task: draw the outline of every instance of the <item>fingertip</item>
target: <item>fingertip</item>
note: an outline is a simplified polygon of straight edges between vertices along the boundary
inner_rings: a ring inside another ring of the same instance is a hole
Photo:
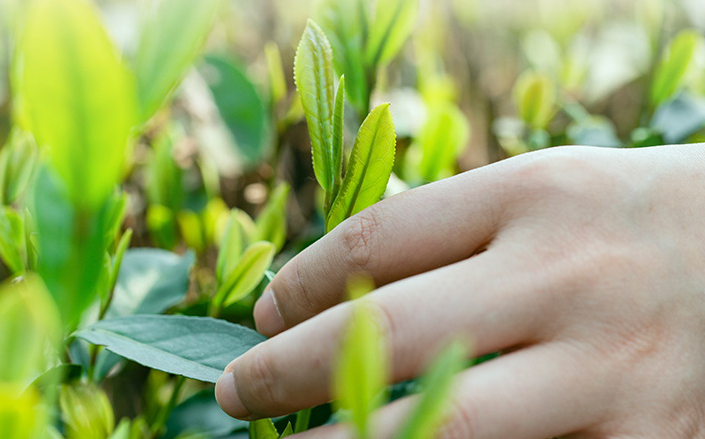
[[[215,390],[215,394],[216,400],[223,411],[232,417],[240,419],[246,419],[251,415],[244,406],[237,392],[234,375],[231,371],[226,370],[216,383]]]
[[[267,286],[264,293],[256,303],[254,309],[254,317],[257,330],[262,334],[269,337],[273,336],[285,330],[286,326],[277,305],[272,288]]]

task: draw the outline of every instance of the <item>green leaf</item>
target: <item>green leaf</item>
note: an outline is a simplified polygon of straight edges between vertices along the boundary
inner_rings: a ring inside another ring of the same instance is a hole
[[[351,102],[360,114],[364,114],[368,112],[370,90],[364,57],[364,41],[366,37],[368,24],[367,11],[367,5],[365,0],[350,0],[346,1],[332,0],[327,0],[322,4],[321,13],[321,24],[330,42],[334,56],[334,65],[338,75],[345,75],[347,79],[345,84],[345,88]]]
[[[123,175],[129,132],[135,121],[134,80],[122,64],[118,53],[102,25],[95,9],[89,2],[73,0],[39,0],[33,2],[19,49],[16,65],[19,93],[19,111],[23,115],[39,144],[45,146],[50,162],[65,183],[69,197],[76,206],[93,210],[99,208]]]
[[[333,119],[332,148],[333,152],[333,163],[334,167],[333,186],[331,193],[331,202],[335,199],[340,189],[342,177],[344,138],[344,112],[345,90],[345,77],[341,76],[338,87],[336,92]]]
[[[129,419],[124,418],[120,422],[109,439],[130,439],[130,431],[131,427]]]
[[[294,433],[291,423],[289,422],[279,438],[279,439],[293,435]]]
[[[123,259],[111,304],[106,316],[111,317],[124,316],[136,314],[159,314],[182,301],[188,291],[190,270],[195,261],[194,253],[189,252],[182,256],[164,250],[143,248],[127,250]]]
[[[11,135],[9,142],[0,152],[0,205],[10,205],[19,199],[24,193],[36,169],[37,161],[37,153],[36,146],[29,134],[15,130]]]
[[[352,317],[342,340],[341,349],[334,371],[334,406],[339,410],[343,410],[345,414],[353,424],[359,439],[369,439],[369,418],[371,413],[383,404],[386,399],[386,387],[388,376],[388,363],[386,346],[382,331],[378,324],[379,320],[375,310],[365,299],[354,302]]]
[[[269,41],[265,46],[265,54],[269,75],[270,98],[272,105],[276,105],[287,96],[287,88],[284,70],[282,66],[281,58],[281,54],[277,43],[273,41]]]
[[[133,233],[132,229],[127,229],[121,237],[116,249],[115,254],[111,262],[109,278],[107,285],[109,291],[111,291],[115,288],[118,276],[120,272],[125,253],[130,245]]]
[[[205,231],[200,216],[196,213],[190,210],[183,210],[177,214],[177,222],[182,236],[187,246],[199,253],[204,252],[206,245]]]
[[[244,232],[237,218],[237,213],[234,209],[230,214],[223,236],[219,245],[219,250],[216,265],[216,281],[221,284],[225,282],[225,277],[234,270],[237,265],[244,250],[246,239]]]
[[[39,394],[32,387],[25,392],[22,384],[0,382],[0,437],[7,439],[43,438],[49,428],[47,424],[48,416],[42,408],[42,401]]]
[[[316,178],[323,189],[329,193],[333,188],[335,175],[334,153],[332,145],[332,120],[334,108],[334,85],[332,49],[324,33],[315,22],[309,19],[297,49],[295,61],[294,73],[297,89],[299,93],[306,118],[312,146],[313,165]]]
[[[155,204],[149,206],[147,209],[145,222],[151,237],[159,247],[167,249],[173,249],[177,242],[177,224],[176,217],[172,210],[162,205]]]
[[[389,104],[382,104],[373,109],[364,121],[357,135],[350,158],[344,180],[340,191],[333,204],[326,220],[326,230],[330,231],[347,218],[377,202],[384,193],[392,171],[395,152],[395,133]]]
[[[386,63],[396,56],[414,27],[418,14],[418,0],[389,0],[377,2],[376,11],[370,27],[370,33],[365,52],[367,64],[371,66],[378,66]]]
[[[697,53],[703,45],[703,38],[697,30],[687,29],[678,33],[668,46],[656,70],[650,93],[651,104],[655,107],[670,97],[682,87],[688,71],[694,64]]]
[[[553,115],[556,100],[554,87],[549,77],[544,74],[531,71],[527,71],[522,74],[517,81],[514,88],[514,97],[517,110],[522,120],[532,128],[537,129],[545,128]]]
[[[247,167],[257,166],[267,155],[271,149],[270,134],[270,119],[266,103],[247,74],[244,66],[232,59],[210,55],[206,57],[199,70],[208,84],[217,107],[222,118],[235,140],[238,156],[242,158]]]
[[[139,122],[145,122],[158,110],[171,91],[175,89],[179,82],[201,51],[209,34],[221,6],[221,0],[203,0],[195,2],[191,0],[160,0],[156,8],[152,9],[144,21],[134,63],[134,68],[136,76],[140,110]]]
[[[60,329],[59,318],[55,303],[50,298],[39,279],[32,275],[18,282],[0,284],[0,382],[17,382],[25,385],[26,380],[45,370],[58,353],[51,350],[58,348]]]
[[[266,271],[270,266],[276,249],[272,243],[260,241],[250,245],[246,250],[231,273],[224,273],[225,282],[219,286],[218,291],[213,300],[216,307],[228,306],[242,299],[254,289],[261,281]]]
[[[0,258],[10,270],[13,274],[20,275],[24,270],[24,257],[25,239],[23,222],[21,218],[11,207],[0,207]]]
[[[183,136],[183,129],[177,125],[173,125],[153,141],[153,152],[147,165],[146,193],[150,204],[157,204],[167,207],[172,211],[179,211],[183,206],[184,199],[183,176],[183,171],[176,162],[174,156],[174,147]]]
[[[73,385],[63,385],[60,391],[59,400],[64,428],[67,438],[72,439],[92,438],[101,439],[108,439],[112,434],[115,423],[114,412],[106,394],[103,390],[90,383],[77,383]]]
[[[220,437],[225,436],[237,429],[247,427],[248,422],[235,419],[224,413],[219,407],[214,395],[214,390],[210,388],[197,393],[175,407],[168,418],[166,435],[162,439],[173,439],[186,432],[198,432],[213,437]]]
[[[286,183],[281,183],[273,191],[268,202],[256,219],[256,231],[253,239],[256,241],[267,241],[273,243],[277,252],[281,250],[285,242],[287,233],[287,224],[286,209],[290,186]]]
[[[176,315],[135,315],[99,321],[87,328],[78,331],[75,335],[92,343],[105,346],[110,351],[148,367],[202,381],[215,383],[222,373],[223,369],[234,359],[265,339],[253,330],[221,320],[204,317],[192,317]]]
[[[250,422],[249,429],[249,439],[279,439],[279,434],[276,428],[271,419],[265,418]]]
[[[452,391],[452,385],[455,375],[462,370],[466,362],[468,352],[466,347],[460,342],[450,344],[432,364],[427,372],[421,379],[422,394],[414,410],[397,439],[426,439],[434,436],[438,428],[442,423],[449,407],[449,397]]]
[[[470,130],[469,123],[463,114],[454,104],[448,103],[436,105],[429,109],[429,117],[417,137],[417,141],[421,148],[422,155],[419,167],[419,174],[426,181],[433,181],[450,176],[455,173],[456,161],[468,141]]]

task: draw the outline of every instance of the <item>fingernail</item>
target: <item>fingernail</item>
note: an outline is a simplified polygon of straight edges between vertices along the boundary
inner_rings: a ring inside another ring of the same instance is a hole
[[[278,308],[272,289],[267,287],[264,293],[256,303],[254,309],[254,315],[256,327],[259,332],[267,336],[271,336],[279,333],[285,330],[286,326]]]
[[[251,415],[244,406],[237,393],[234,376],[232,372],[226,372],[217,380],[215,388],[215,397],[220,407],[229,415],[235,418],[242,419],[249,417]]]

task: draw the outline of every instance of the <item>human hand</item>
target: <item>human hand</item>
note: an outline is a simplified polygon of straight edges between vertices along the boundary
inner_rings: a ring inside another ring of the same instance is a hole
[[[555,436],[582,438],[705,438],[705,171],[705,145],[689,145],[623,150],[568,146],[527,154],[391,197],[351,218],[289,262],[272,281],[271,288],[256,304],[255,315],[259,331],[273,337],[234,361],[215,387],[220,406],[233,417],[252,418],[283,415],[330,400],[331,367],[352,306],[344,301],[346,280],[355,272],[367,272],[381,288],[362,299],[378,308],[391,352],[394,382],[418,376],[445,340],[461,336],[475,340],[476,356],[501,350],[510,352],[458,375],[451,412],[440,438],[543,438]],[[412,397],[382,407],[374,421],[375,438],[391,438],[413,405]],[[311,430],[296,438],[352,438],[352,432],[343,424]]]

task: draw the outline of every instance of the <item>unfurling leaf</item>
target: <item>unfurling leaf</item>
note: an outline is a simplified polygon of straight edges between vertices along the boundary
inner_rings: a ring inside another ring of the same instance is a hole
[[[465,364],[468,353],[466,346],[459,342],[454,342],[432,363],[427,372],[421,379],[422,394],[414,410],[397,439],[425,439],[433,437],[442,423],[449,407],[449,397],[451,393],[453,380],[456,374],[462,370]]]
[[[123,66],[117,50],[111,42],[94,6],[84,0],[37,0],[31,5],[24,32],[19,45],[16,65],[19,111],[40,146],[44,147],[52,166],[60,176],[74,205],[82,209],[97,210],[122,178],[130,131],[136,120],[136,111],[134,79]]]
[[[357,135],[341,188],[333,204],[326,220],[326,230],[330,231],[347,218],[377,202],[384,193],[392,171],[395,153],[395,133],[389,104],[382,104],[373,109],[364,121]]]
[[[105,346],[110,351],[148,367],[202,381],[215,383],[222,373],[223,369],[234,359],[266,338],[252,330],[226,321],[203,317],[194,317],[175,315],[136,315],[100,321],[79,331],[75,335],[91,343]]]
[[[385,400],[385,393],[388,377],[388,364],[386,347],[382,330],[379,326],[379,317],[371,304],[362,299],[354,302],[351,320],[344,333],[340,351],[334,371],[334,386],[335,406],[346,414],[357,432],[357,437],[361,439],[369,439],[369,418],[372,412],[382,405]]]
[[[553,115],[556,100],[554,87],[550,79],[544,74],[538,73],[531,71],[527,71],[520,76],[515,85],[514,90],[514,97],[517,110],[522,120],[533,129],[540,129],[545,128]]]
[[[114,412],[106,394],[103,390],[93,384],[82,384],[78,383],[74,385],[63,385],[60,390],[59,401],[67,439],[85,439],[89,438],[108,439],[111,435],[115,425]]]
[[[387,63],[398,53],[412,30],[418,14],[418,0],[389,0],[377,2],[376,11],[370,27],[369,38],[366,49],[366,58],[368,65],[375,66]]]
[[[135,60],[135,69],[140,110],[139,122],[145,122],[154,114],[172,90],[176,87],[188,68],[200,52],[212,27],[221,4],[221,0],[161,0],[144,21]]]
[[[652,106],[656,106],[669,98],[682,87],[685,78],[688,71],[694,64],[697,52],[700,50],[703,44],[703,38],[697,30],[686,29],[680,32],[671,42],[667,48],[664,55],[657,68],[652,85],[650,97]]]
[[[271,264],[276,249],[272,243],[261,241],[250,245],[241,256],[231,273],[223,273],[225,282],[220,285],[216,294],[213,300],[215,306],[220,307],[228,306],[243,298],[252,291],[260,282],[264,276],[265,272]]]
[[[287,183],[280,183],[274,190],[270,196],[269,200],[256,220],[256,231],[254,237],[254,241],[268,241],[274,244],[277,251],[280,251],[286,241],[287,229],[286,208],[290,187]]]
[[[332,145],[332,120],[334,108],[334,90],[333,59],[331,47],[324,33],[315,22],[309,20],[297,49],[295,61],[294,73],[297,89],[299,93],[306,118],[312,146],[313,165],[316,178],[323,189],[328,192],[332,191],[334,183],[335,174],[334,153]]]

